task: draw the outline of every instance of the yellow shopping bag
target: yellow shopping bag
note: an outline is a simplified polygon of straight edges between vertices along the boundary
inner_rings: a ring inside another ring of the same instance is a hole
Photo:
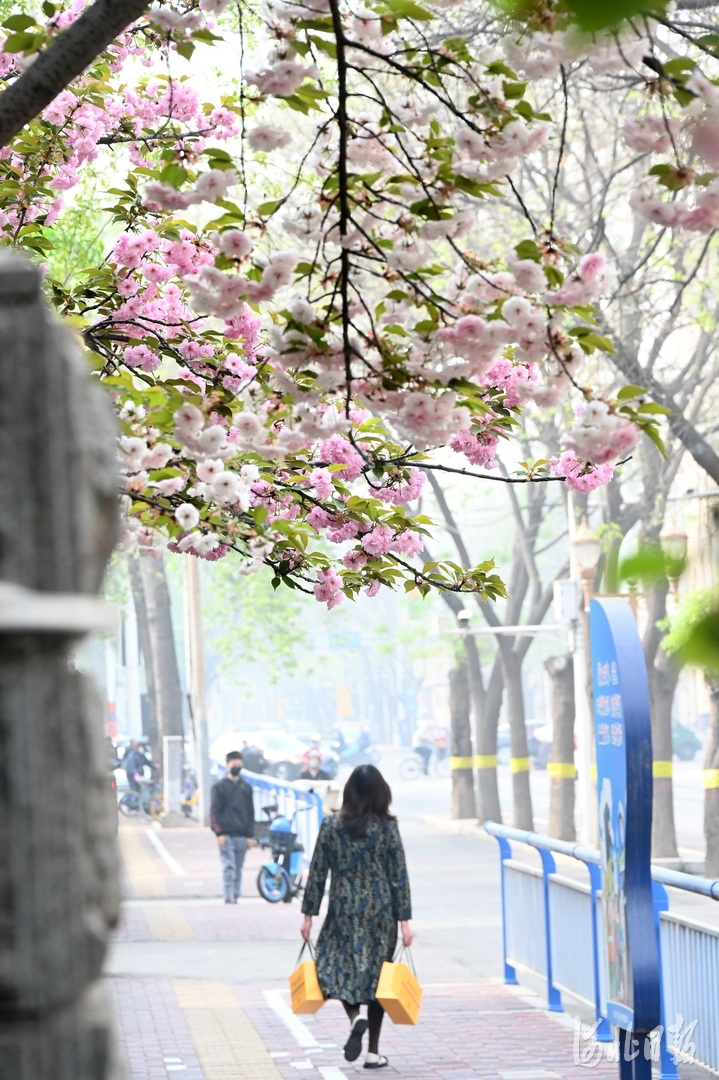
[[[324,997],[318,982],[313,948],[311,942],[306,941],[303,945],[299,955],[296,968],[289,980],[292,1003],[292,1011],[296,1014],[311,1014],[319,1010],[324,1003]],[[301,962],[305,948],[309,948],[311,960]]]
[[[376,1000],[385,1010],[395,1024],[416,1025],[422,999],[422,991],[415,973],[411,954],[407,948],[406,951],[411,967],[402,962],[397,962],[398,953],[393,962],[384,962],[381,971],[376,993]]]

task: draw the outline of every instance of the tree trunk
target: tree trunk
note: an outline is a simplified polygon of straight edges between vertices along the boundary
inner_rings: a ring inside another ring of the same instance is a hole
[[[705,876],[712,878],[719,878],[719,677],[705,676],[710,695],[710,725],[704,763],[704,829],[706,845],[706,857]]]
[[[514,814],[513,823],[515,828],[533,831],[533,815],[529,776],[529,758],[524,709],[523,691],[521,679],[521,659],[499,639],[501,661],[507,696],[507,706],[510,731],[510,769],[512,776]]]
[[[552,709],[553,731],[552,745],[548,766],[550,785],[549,835],[558,839],[572,841],[576,839],[575,822],[574,816],[576,771],[574,763],[574,728],[575,716],[573,660],[571,654],[547,658],[544,665],[552,680]]]
[[[643,647],[647,669],[651,711],[653,776],[652,856],[677,858],[673,802],[672,761],[673,756],[671,722],[672,705],[679,672],[663,651],[661,642],[666,632],[662,625],[667,613],[666,602],[669,585],[667,579],[655,583],[646,596],[649,617],[643,640]]]
[[[154,761],[162,761],[163,736],[183,736],[182,709],[182,696],[175,648],[168,586],[162,561],[148,556],[130,559],[134,595],[141,593],[142,599],[137,609],[138,625],[145,664],[153,727],[150,737]],[[144,631],[140,628],[144,620]]]
[[[487,689],[483,697],[481,712],[475,707],[475,737],[479,803],[478,810],[480,823],[491,820],[501,824],[502,820],[498,788],[497,765],[497,731],[503,692],[503,676],[501,664],[497,656],[494,662]]]
[[[150,743],[153,760],[160,761],[161,745],[159,738],[155,704],[154,668],[152,662],[152,648],[144,586],[139,557],[131,556],[128,560],[129,569],[137,622],[138,638],[144,666],[147,689],[147,715],[146,722],[143,726],[143,733]]]
[[[4,629],[0,637],[0,880],[2,884],[2,931],[0,935],[0,1077],[16,1080],[110,1080],[112,1048],[101,977],[108,934],[119,915],[119,884],[115,842],[116,814],[109,788],[102,702],[87,679],[69,666],[72,633]],[[74,340],[48,312],[41,298],[39,272],[22,258],[3,253],[0,266],[0,580],[44,593],[96,594],[117,534],[117,484],[114,427],[104,396],[91,382]]]
[[[470,714],[470,698],[467,665],[466,661],[451,670],[449,675],[450,693],[452,771],[452,819],[472,818],[476,816],[473,773]]]
[[[678,858],[674,819],[672,765],[673,751],[671,722],[673,701],[679,674],[661,647],[649,679],[651,705],[653,770],[652,857],[657,858]]]

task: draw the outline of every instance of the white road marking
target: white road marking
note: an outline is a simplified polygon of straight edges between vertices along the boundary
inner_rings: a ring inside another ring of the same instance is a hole
[[[171,855],[156,833],[151,827],[144,831],[160,856],[170,868],[176,876],[187,876],[186,872]]]
[[[289,1030],[300,1046],[318,1048],[319,1044],[314,1036],[305,1025],[292,1011],[279,990],[265,990],[263,995],[268,1005]]]
[[[342,1072],[342,1070],[335,1066],[331,1067],[318,1067],[318,1070],[323,1080],[347,1080],[346,1074]]]

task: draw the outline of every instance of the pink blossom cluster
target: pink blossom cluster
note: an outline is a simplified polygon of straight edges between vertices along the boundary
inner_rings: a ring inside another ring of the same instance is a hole
[[[315,596],[319,602],[323,602],[327,604],[327,609],[330,610],[342,602],[343,596],[341,591],[343,586],[343,581],[340,575],[331,567],[327,568],[318,572],[318,582],[314,587],[313,591]]]
[[[605,256],[600,252],[595,252],[583,256],[578,265],[577,271],[566,279],[557,291],[545,294],[545,302],[549,304],[572,306],[589,304],[600,294],[607,284],[608,276],[608,268]]]
[[[655,116],[648,114],[642,116],[629,116],[625,122],[623,132],[624,141],[630,147],[642,153],[665,152],[670,149],[678,134],[679,128],[679,122],[673,118]]]
[[[599,465],[593,465],[581,460],[571,451],[567,449],[559,457],[551,459],[552,472],[557,476],[566,478],[568,486],[580,492],[589,492],[608,483],[612,478],[615,466],[614,462],[609,462]]]
[[[668,202],[658,198],[654,198],[640,192],[635,192],[630,199],[630,204],[634,210],[642,216],[664,227],[674,228],[679,227],[702,233],[709,233],[719,226],[719,180],[714,180],[697,196],[695,207],[690,209],[681,201]]]
[[[391,503],[397,505],[404,505],[414,501],[420,497],[426,481],[426,475],[417,468],[410,468],[410,480],[406,483],[393,483],[377,488],[372,489],[373,496],[386,503]]]
[[[451,448],[457,452],[465,455],[471,464],[482,467],[495,468],[498,463],[494,460],[498,444],[498,436],[492,431],[491,422],[486,428],[475,433],[469,428],[458,433],[452,440],[450,444]]]
[[[632,449],[638,438],[641,430],[631,421],[613,411],[603,399],[594,399],[584,405],[572,427],[566,440],[569,448],[573,450],[583,459],[597,465],[615,460]]]
[[[172,211],[187,209],[191,205],[203,202],[213,202],[224,197],[229,189],[238,183],[237,175],[233,169],[222,170],[218,169],[211,169],[198,177],[192,188],[185,191],[178,190],[168,183],[160,181],[151,181],[145,186],[143,201],[148,209]]]

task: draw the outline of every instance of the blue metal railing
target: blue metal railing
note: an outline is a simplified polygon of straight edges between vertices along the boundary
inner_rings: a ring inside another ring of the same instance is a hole
[[[563,906],[558,915],[580,912],[588,906],[589,920],[585,927],[569,926],[566,919],[561,923],[564,935],[576,935],[576,945],[587,945],[579,939],[589,931],[591,935],[591,981],[597,1041],[612,1041],[611,1030],[605,1015],[603,979],[603,966],[600,962],[599,909],[601,902],[600,851],[577,843],[564,841],[487,821],[484,829],[498,840],[500,852],[504,977],[507,983],[517,983],[515,962],[545,975],[547,982],[547,1009],[562,1012],[561,992],[555,974],[560,955],[552,931],[555,908]],[[675,935],[670,937],[676,918],[668,915],[669,903],[665,886],[687,890],[719,901],[719,882],[667,869],[653,864],[652,871],[656,930],[659,944],[663,1032],[660,1047],[660,1080],[676,1080],[678,1074],[667,1045],[665,1003],[670,1000],[673,1011],[682,1003],[687,991],[676,993],[676,985],[696,987],[698,971],[706,978],[707,962],[711,970],[708,981],[713,999],[715,986],[719,986],[719,932],[693,924],[685,924],[695,937],[706,937],[705,948],[693,941],[693,954],[682,961],[676,956]],[[527,880],[541,876],[543,946],[541,962],[537,962],[535,926],[537,912],[527,911],[521,900],[528,895]],[[574,858],[584,865],[589,875],[589,888],[558,875],[552,852]],[[541,859],[541,873],[513,860],[510,840],[535,847]],[[703,1054],[704,1063],[715,1069],[719,1068],[719,1054],[711,1023],[707,1023],[707,1032],[697,1043]],[[583,955],[582,947],[574,947],[574,971],[569,971],[564,987],[588,1001],[589,995],[578,990],[579,985],[588,986],[587,973],[576,971],[577,959]],[[706,1011],[695,993],[692,1004],[697,1012]],[[662,956],[662,938],[667,940],[667,956]],[[698,946],[702,954],[699,958],[695,955]]]
[[[322,796],[313,790],[290,782],[253,773],[243,770],[242,775],[252,787],[255,807],[255,820],[263,820],[262,808],[277,803],[279,814],[288,818],[294,822],[299,841],[303,844],[305,863],[310,863],[318,833],[324,817]]]

